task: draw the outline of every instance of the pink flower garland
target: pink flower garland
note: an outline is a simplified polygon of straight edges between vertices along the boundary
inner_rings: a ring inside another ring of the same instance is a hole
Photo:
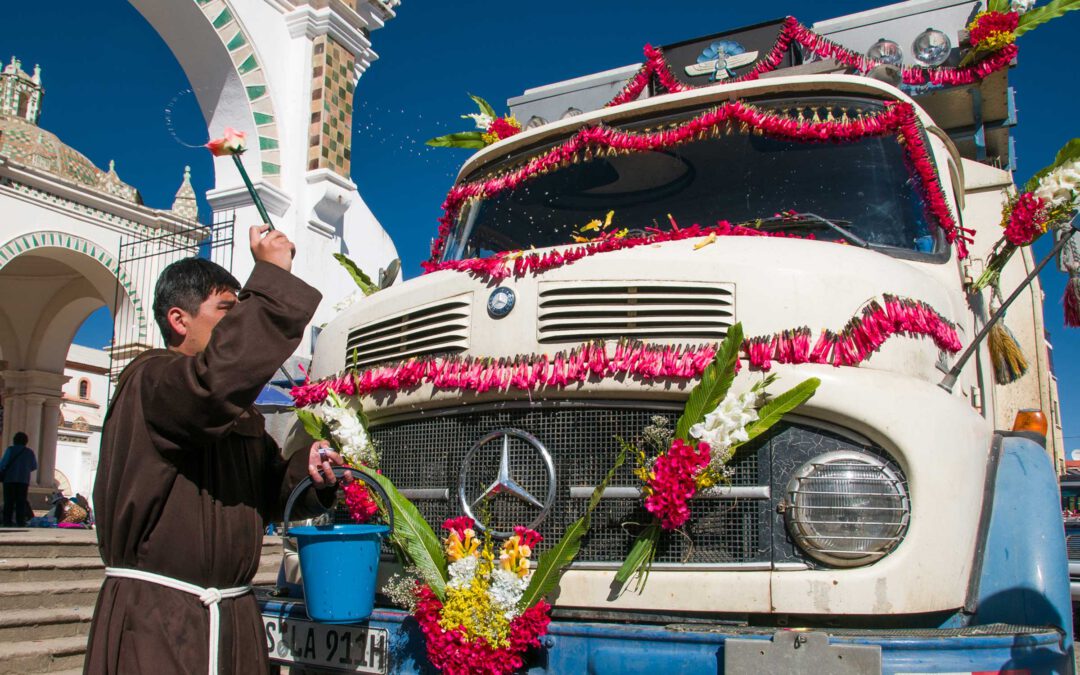
[[[774,139],[801,142],[848,142],[895,133],[903,145],[908,162],[915,173],[928,209],[934,215],[950,242],[955,243],[960,257],[967,256],[965,241],[972,231],[958,227],[944,198],[933,162],[921,137],[920,125],[913,106],[905,102],[887,102],[885,110],[851,119],[813,122],[764,111],[739,101],[727,101],[673,128],[646,133],[629,132],[602,126],[585,126],[565,142],[530,160],[520,168],[495,177],[454,186],[445,199],[437,238],[432,245],[430,259],[422,264],[425,274],[442,269],[438,260],[446,246],[446,239],[464,204],[471,199],[489,198],[507,190],[514,189],[546,172],[560,167],[580,156],[589,159],[595,151],[642,152],[667,148],[694,140],[705,134],[733,125],[755,129]],[[486,263],[469,263],[482,269]]]
[[[509,646],[501,648],[491,647],[484,638],[468,639],[463,628],[444,630],[440,624],[443,604],[428,586],[418,583],[416,589],[418,601],[415,616],[424,635],[427,654],[432,666],[448,675],[497,674],[516,672],[524,666],[523,654],[530,648],[538,647],[550,624],[550,605],[543,599],[510,621]]]
[[[673,222],[674,227],[670,232],[648,227],[646,236],[617,238],[613,236],[604,236],[587,243],[541,253],[523,253],[519,251],[503,251],[487,258],[475,258],[440,262],[429,266],[427,272],[446,270],[466,272],[479,278],[497,281],[512,276],[520,278],[530,273],[536,274],[574,263],[581,259],[601,253],[627,249],[657,243],[682,240],[712,235],[721,236],[763,236],[814,240],[813,234],[805,237],[792,233],[768,232],[744,226],[734,225],[728,221],[719,221],[716,226],[702,227],[697,224],[680,229]]]
[[[695,448],[681,439],[675,439],[668,450],[657,458],[652,469],[652,476],[646,485],[649,494],[644,501],[645,508],[660,520],[661,527],[668,530],[676,529],[684,524],[690,517],[688,502],[696,492],[696,476],[710,462],[710,445],[702,441]]]
[[[452,356],[413,358],[397,364],[348,373],[296,387],[291,392],[297,408],[321,403],[331,390],[343,396],[363,395],[382,390],[401,391],[429,383],[438,388],[482,392],[514,389],[521,390],[570,386],[596,378],[627,376],[647,381],[658,379],[692,379],[698,377],[715,356],[717,345],[651,345],[635,340],[618,340],[612,352],[604,341],[585,343],[576,348],[553,355],[523,355],[498,359]],[[773,362],[795,364],[814,363],[853,367],[866,360],[892,336],[930,337],[940,349],[956,354],[962,347],[954,326],[931,307],[923,302],[886,295],[883,306],[872,301],[838,333],[824,330],[811,348],[809,327],[745,340],[742,348],[751,366],[767,372]]]
[[[763,74],[775,71],[794,43],[821,58],[831,58],[843,65],[863,73],[869,72],[880,63],[818,34],[802,25],[793,17],[788,16],[785,20],[773,47],[752,69],[743,75],[707,85],[694,86],[681,83],[673,75],[662,51],[647,44],[644,49],[645,61],[640,69],[605,107],[620,105],[637,99],[647,85],[652,75],[656,75],[662,87],[668,92],[675,93],[707,86],[712,86],[756,80]],[[919,67],[905,66],[900,69],[903,83],[910,85],[961,85],[972,84],[1005,67],[1017,56],[1018,48],[1010,43],[974,65],[958,67]],[[1003,28],[988,22],[987,32]],[[977,43],[974,30],[970,41]]]

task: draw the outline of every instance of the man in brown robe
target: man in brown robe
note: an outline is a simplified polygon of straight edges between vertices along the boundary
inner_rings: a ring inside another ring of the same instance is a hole
[[[204,260],[187,259],[164,271],[155,292],[155,316],[170,347],[142,353],[123,371],[103,428],[100,460],[94,493],[100,551],[108,568],[152,573],[207,589],[227,589],[249,585],[258,567],[266,522],[280,519],[284,501],[296,483],[309,474],[320,489],[310,491],[304,509],[308,514],[334,502],[332,464],[341,464],[341,458],[318,443],[286,461],[264,427],[264,419],[252,406],[262,388],[295,349],[322,295],[290,273],[294,248],[282,232],[251,227],[251,248],[257,263],[244,289],[222,268]],[[116,577],[108,571],[95,608],[84,672],[90,674],[156,675],[206,673],[210,664],[211,590],[206,606],[199,596],[140,578]],[[219,600],[218,669],[220,673],[265,673],[269,670],[263,626],[255,599],[250,592]]]

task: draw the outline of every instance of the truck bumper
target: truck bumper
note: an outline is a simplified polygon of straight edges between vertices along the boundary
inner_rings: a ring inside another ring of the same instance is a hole
[[[950,629],[850,630],[816,629],[804,634],[814,634],[824,648],[806,649],[799,655],[780,642],[799,633],[777,629],[705,624],[659,625],[565,621],[552,621],[540,648],[526,657],[527,673],[623,673],[648,675],[694,673],[732,674],[777,672],[777,663],[805,672],[908,674],[929,673],[1073,673],[1072,644],[1064,644],[1062,633],[1054,628],[1015,626],[1002,624]],[[304,662],[326,668],[327,662],[319,662],[322,638],[314,639],[307,635],[309,623],[302,602],[279,600],[259,593],[260,606],[268,628],[274,622],[273,637],[267,639],[271,661],[296,668]],[[429,673],[423,639],[416,624],[402,611],[377,609],[364,628],[386,630],[385,664],[368,663],[374,669],[350,672]],[[866,667],[866,658],[859,658],[860,668],[848,671],[843,656],[867,657],[865,648],[869,648],[874,666]],[[290,639],[289,622],[295,620],[300,629],[292,631]],[[346,631],[348,626],[335,626],[335,630]],[[344,672],[347,666],[334,664]]]

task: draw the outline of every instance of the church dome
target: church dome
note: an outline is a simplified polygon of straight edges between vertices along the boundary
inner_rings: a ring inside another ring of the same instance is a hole
[[[44,91],[41,85],[40,69],[36,67],[32,76],[22,71],[19,61],[14,59],[0,73],[0,155],[14,162],[46,172],[64,180],[138,204],[143,202],[136,189],[120,180],[112,164],[107,172],[98,168],[84,155],[65,144],[54,134],[37,126]]]

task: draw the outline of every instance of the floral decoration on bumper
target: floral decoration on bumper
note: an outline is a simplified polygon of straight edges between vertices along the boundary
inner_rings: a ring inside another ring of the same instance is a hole
[[[449,576],[444,599],[440,599],[429,586],[419,581],[412,582],[413,598],[406,598],[425,638],[428,659],[435,668],[449,675],[475,673],[510,673],[524,667],[523,655],[531,648],[538,647],[550,623],[550,605],[542,599],[528,607],[521,607],[521,600],[532,578],[529,565],[534,548],[542,539],[535,531],[520,526],[498,549],[498,560],[491,537],[478,537],[471,518],[461,517],[445,521],[443,528],[450,532],[443,542]],[[402,583],[398,581],[393,596],[401,598]]]
[[[437,237],[432,246],[430,259],[422,264],[425,273],[446,269],[467,269],[467,264],[448,264],[442,261],[447,239],[463,208],[469,201],[490,198],[515,188],[542,175],[603,154],[627,154],[662,150],[710,136],[718,137],[726,132],[757,133],[782,141],[817,143],[849,143],[872,137],[895,136],[905,152],[907,164],[927,212],[941,228],[949,242],[954,244],[961,259],[967,255],[967,244],[973,232],[957,223],[948,204],[914,107],[906,102],[886,102],[884,109],[878,112],[815,121],[770,111],[739,101],[728,101],[673,126],[649,132],[626,131],[600,125],[583,127],[566,141],[530,159],[522,166],[494,176],[454,186],[445,199]],[[480,262],[475,266],[482,270],[487,263]]]
[[[717,344],[682,345],[660,345],[625,339],[612,343],[601,341],[587,342],[575,348],[550,355],[521,355],[499,359],[463,356],[412,358],[397,364],[354,371],[295,387],[291,393],[297,408],[317,407],[330,397],[362,396],[378,391],[406,391],[429,383],[437,388],[479,392],[515,389],[526,391],[540,388],[573,386],[591,379],[626,376],[646,381],[664,379],[691,379],[699,377],[717,354]],[[837,366],[858,366],[894,336],[929,337],[938,348],[954,354],[962,348],[955,326],[927,303],[885,294],[881,303],[873,299],[839,330],[822,330],[815,341],[808,326],[742,340],[741,350],[751,366],[763,371],[770,370],[773,362],[789,364],[816,363]]]
[[[637,591],[643,588],[661,539],[667,532],[681,528],[691,517],[690,502],[699,492],[731,482],[727,465],[739,447],[759,436],[812,396],[820,384],[820,379],[811,378],[772,398],[765,399],[766,388],[775,381],[776,375],[766,376],[743,394],[730,392],[738,369],[739,350],[743,340],[741,323],[730,328],[712,361],[702,374],[701,380],[690,393],[682,414],[673,430],[667,427],[665,418],[657,418],[654,424],[643,431],[641,443],[636,445],[619,438],[620,443],[636,460],[635,473],[641,481],[645,509],[655,518],[640,533],[614,580],[622,586],[635,577]]]
[[[510,115],[499,117],[491,106],[485,99],[469,94],[470,98],[477,104],[480,112],[462,115],[462,119],[469,119],[473,120],[478,130],[454,133],[433,138],[425,142],[428,145],[438,147],[451,147],[473,149],[483,148],[496,142],[517,134],[521,131],[521,126],[514,116]]]

